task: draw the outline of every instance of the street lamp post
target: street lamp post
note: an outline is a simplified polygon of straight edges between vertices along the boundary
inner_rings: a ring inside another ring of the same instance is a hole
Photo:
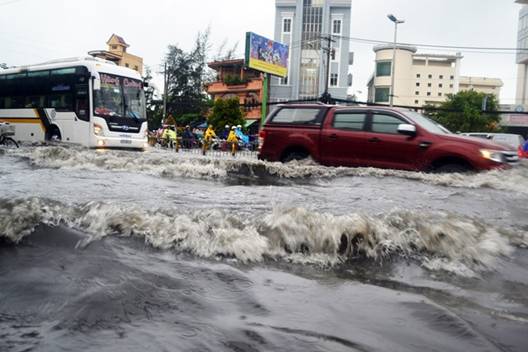
[[[397,37],[397,28],[398,24],[402,24],[406,22],[403,20],[399,20],[392,14],[387,15],[387,16],[395,25],[394,36],[393,51],[393,55],[391,67],[391,78],[390,99],[390,106],[393,106],[394,94],[395,72],[396,55]]]

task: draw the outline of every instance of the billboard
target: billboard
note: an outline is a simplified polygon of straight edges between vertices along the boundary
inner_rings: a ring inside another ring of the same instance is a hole
[[[287,45],[271,40],[251,32],[247,32],[246,37],[245,65],[249,68],[281,77],[287,77],[287,72],[289,50]]]

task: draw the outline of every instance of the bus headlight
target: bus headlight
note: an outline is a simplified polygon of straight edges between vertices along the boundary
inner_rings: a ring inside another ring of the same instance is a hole
[[[505,158],[502,152],[493,150],[481,149],[480,152],[482,157],[486,159],[494,161],[499,163],[503,163],[506,162]]]
[[[94,123],[93,127],[94,129],[94,134],[97,136],[103,136],[104,134],[102,126],[98,124]]]

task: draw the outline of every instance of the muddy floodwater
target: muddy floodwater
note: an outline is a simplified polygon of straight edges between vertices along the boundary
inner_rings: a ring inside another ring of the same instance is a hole
[[[527,351],[528,338],[528,162],[513,169],[465,175],[439,175],[365,168],[326,168],[311,162],[265,163],[248,154],[236,157],[174,153],[157,149],[144,152],[102,151],[54,145],[50,146],[26,146],[16,150],[0,150],[0,351],[466,351]]]

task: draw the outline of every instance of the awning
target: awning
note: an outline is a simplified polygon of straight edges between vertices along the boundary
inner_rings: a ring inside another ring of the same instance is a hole
[[[246,128],[250,126],[259,121],[260,120],[246,120],[245,123],[244,127]]]

